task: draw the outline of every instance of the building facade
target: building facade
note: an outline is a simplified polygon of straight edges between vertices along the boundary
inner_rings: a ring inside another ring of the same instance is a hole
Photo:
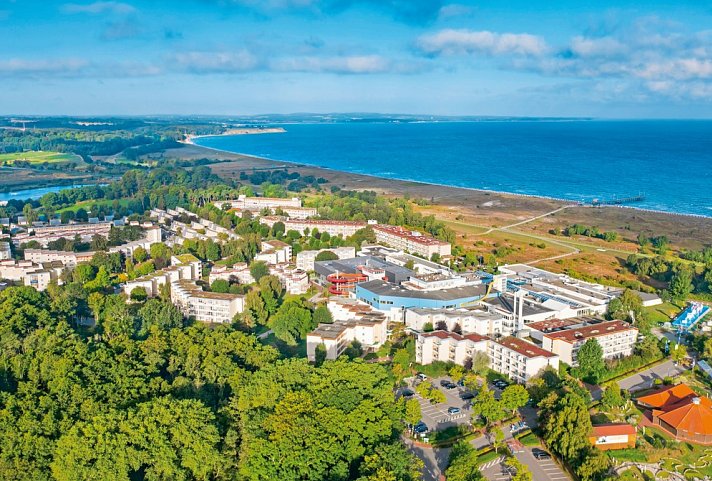
[[[171,282],[171,300],[175,306],[179,308],[185,317],[191,317],[200,322],[213,323],[231,323],[235,316],[244,310],[244,296],[235,294],[206,292],[201,289],[194,281],[185,279]]]
[[[623,321],[608,321],[582,327],[578,327],[542,334],[542,347],[559,355],[562,361],[572,366],[577,365],[577,351],[590,339],[594,339],[602,346],[604,359],[610,359],[632,355],[638,336],[638,329]]]
[[[422,256],[430,260],[435,253],[440,257],[451,256],[451,244],[434,238],[416,231],[407,230],[400,226],[382,225],[376,225],[373,227],[376,238],[376,241],[401,250]]]

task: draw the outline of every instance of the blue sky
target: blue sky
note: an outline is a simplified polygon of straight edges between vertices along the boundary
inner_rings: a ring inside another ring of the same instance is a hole
[[[712,118],[712,4],[704,1],[512,0],[238,0],[106,1],[0,0],[0,113],[92,115],[113,114],[235,114],[310,112],[369,112],[462,115],[581,116],[620,118]]]

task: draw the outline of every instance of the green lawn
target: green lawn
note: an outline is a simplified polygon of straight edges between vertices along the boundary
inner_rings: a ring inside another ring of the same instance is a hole
[[[672,318],[680,312],[684,305],[678,305],[671,303],[665,303],[660,305],[644,308],[644,310],[650,317],[654,321],[659,324],[666,322],[670,322]]]
[[[97,206],[112,206],[114,201],[115,200],[106,199],[104,200],[91,200],[87,201],[79,202],[71,206],[58,210],[57,213],[60,213],[64,211],[72,211],[76,213],[78,209],[82,208],[88,211],[90,207]],[[119,205],[123,207],[127,207],[129,203],[129,199],[119,199]]]
[[[0,164],[12,165],[17,161],[23,161],[31,163],[29,164],[48,163],[60,163],[75,162],[79,164],[84,163],[81,157],[75,154],[54,152],[34,151],[27,152],[0,154]]]

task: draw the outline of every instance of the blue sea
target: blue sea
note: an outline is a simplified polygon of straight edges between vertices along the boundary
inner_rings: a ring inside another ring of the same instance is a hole
[[[196,139],[197,145],[288,162],[293,162],[382,177],[580,201],[605,200],[644,195],[644,200],[629,206],[676,213],[712,216],[712,121],[583,121],[494,121],[464,122],[295,124],[285,125],[286,133],[207,137]]]

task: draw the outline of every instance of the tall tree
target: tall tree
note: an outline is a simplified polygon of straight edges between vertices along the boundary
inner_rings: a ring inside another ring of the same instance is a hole
[[[583,377],[593,383],[598,381],[605,371],[605,362],[603,356],[603,350],[601,346],[595,338],[591,338],[586,341],[579,349],[577,353],[577,360],[579,369]]]

